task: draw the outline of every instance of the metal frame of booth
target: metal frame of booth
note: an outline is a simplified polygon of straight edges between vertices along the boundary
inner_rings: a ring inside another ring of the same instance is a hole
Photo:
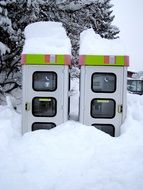
[[[23,54],[21,60],[22,64],[23,78],[23,95],[22,116],[23,114],[22,121],[22,131],[23,133],[40,129],[50,129],[68,120],[69,114],[69,102],[68,98],[69,84],[69,66],[71,63],[71,59],[70,55],[54,55],[32,54]]]
[[[80,67],[81,65],[80,88],[80,108],[79,121],[86,125],[91,125],[111,135],[116,137],[120,135],[120,127],[124,120],[126,116],[126,105],[127,83],[127,68],[129,64],[129,56],[123,56],[117,55],[119,56],[101,55],[80,55],[79,62]]]

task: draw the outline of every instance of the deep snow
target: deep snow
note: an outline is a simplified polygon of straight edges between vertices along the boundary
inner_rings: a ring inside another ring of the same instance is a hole
[[[138,190],[143,188],[143,135],[143,119],[142,115],[143,105],[143,97],[138,95],[128,94],[128,111],[126,120],[121,129],[121,136],[117,138],[114,138],[98,130],[92,126],[86,126],[71,120],[49,131],[41,130],[27,133],[22,136],[21,133],[21,115],[14,110],[9,97],[7,98],[8,106],[0,106],[0,190],[73,190]],[[79,97],[78,86],[78,82],[75,78],[72,82],[71,101],[72,106],[71,114],[71,118],[78,121],[78,103]],[[38,30],[34,37],[33,35],[26,38],[25,49],[22,53],[46,53],[44,49],[36,49],[38,43],[34,41],[38,39],[40,29]],[[64,54],[63,48],[66,52],[70,52],[70,44],[61,48],[63,44],[56,41],[56,46],[51,46],[51,52],[48,53],[59,53],[58,49],[59,47]],[[43,34],[39,38],[42,38],[42,43],[46,42]],[[70,40],[66,36],[62,40]],[[37,31],[30,27],[30,31]],[[33,47],[35,52],[31,52]],[[43,47],[49,48],[43,44]],[[54,31],[58,31],[56,27]],[[60,34],[64,34],[62,30]],[[50,34],[56,34],[55,32]],[[33,40],[29,42],[28,40]]]
[[[119,190],[138,190],[143,188],[143,119],[142,115],[143,105],[143,96],[128,94],[128,111],[126,120],[121,129],[122,133],[120,137],[114,138],[98,130],[91,126],[86,126],[74,121],[69,121],[49,131],[43,130],[27,133],[22,137],[20,131],[21,127],[21,115],[14,111],[10,103],[6,106],[0,106],[0,189],[5,190],[68,190],[110,190],[114,189]],[[78,81],[74,79],[72,86],[74,87],[73,91],[72,102],[74,105],[78,105],[78,96],[77,91]],[[72,114],[76,116],[77,112],[77,108],[73,107]]]
[[[71,52],[71,44],[70,40],[67,36],[66,32],[64,28],[60,22],[53,22],[47,21],[49,22],[37,22],[30,24],[26,27],[24,32],[26,40],[24,45],[22,54],[69,54],[70,56]]]
[[[96,34],[93,29],[94,28],[90,28],[83,31],[80,35],[80,47],[79,54],[82,55],[127,55],[129,54],[128,49],[124,41],[120,38],[112,40],[101,38],[100,35]]]

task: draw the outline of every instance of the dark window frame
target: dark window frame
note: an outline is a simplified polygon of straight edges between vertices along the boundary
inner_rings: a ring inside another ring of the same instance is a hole
[[[94,72],[93,74],[92,72],[91,81],[91,88],[94,93],[114,93],[116,91],[117,87],[117,77],[115,73],[107,72]],[[115,86],[114,91],[95,91],[93,88],[93,78],[95,74],[105,74],[114,75],[115,77]]]
[[[32,101],[32,115],[35,117],[47,117],[45,118],[51,117],[49,118],[54,117],[57,115],[57,99],[53,97],[40,97],[42,96],[38,97],[40,96],[37,97],[37,96],[33,98]],[[50,98],[55,100],[55,106],[56,110],[54,115],[50,116],[38,116],[34,115],[33,110],[33,103],[35,98],[47,98],[51,99]]]
[[[68,96],[68,117],[70,117],[70,105],[71,101],[70,96]],[[71,86],[71,82],[70,73],[68,75],[69,79],[68,77],[68,90],[70,91]]]
[[[96,123],[98,124],[95,123],[91,125],[97,129],[101,130],[99,129],[100,128],[96,128],[97,127],[93,125],[95,125],[99,126],[97,125],[102,126],[112,126],[113,128],[113,136],[111,134],[107,133],[108,134],[112,136],[112,137],[115,137],[115,126],[111,124],[105,124],[101,123],[103,124]],[[107,132],[100,130],[103,132],[105,132],[105,133]]]
[[[115,117],[116,113],[116,101],[114,99],[108,98],[94,98],[91,100],[90,107],[90,115],[92,118],[99,119],[113,119]],[[93,101],[95,100],[112,100],[114,103],[114,115],[111,117],[93,117],[92,112],[92,106],[91,106]]]
[[[56,124],[52,122],[34,122],[31,127],[32,132],[33,131],[40,130],[50,130],[56,127]],[[37,129],[33,130],[34,123],[35,124],[53,124],[55,126],[50,129],[45,129],[47,128],[43,129]]]
[[[41,92],[53,92],[57,90],[58,82],[58,76],[56,72],[52,71],[35,71],[32,75],[32,88],[34,91]],[[51,73],[55,74],[56,78],[56,82],[55,80],[56,83],[55,88],[52,90],[46,90],[48,89],[42,90],[36,90],[34,87],[34,74],[37,73]]]

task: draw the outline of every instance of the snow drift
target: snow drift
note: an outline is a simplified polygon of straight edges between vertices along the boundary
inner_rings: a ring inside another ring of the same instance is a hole
[[[82,55],[127,55],[129,54],[126,45],[125,46],[124,41],[118,38],[118,39],[111,40],[102,38],[101,39],[100,35],[96,34],[92,28],[90,29],[84,30],[80,35],[80,49],[79,54]]]
[[[86,126],[74,121],[69,121],[48,131],[42,130],[27,133],[22,137],[20,132],[21,126],[21,115],[16,113],[10,105],[0,107],[0,185],[0,189],[9,190],[32,190],[30,189],[39,190],[68,190],[96,190],[94,189],[109,190],[113,189],[120,190],[135,190],[142,189],[143,185],[143,140],[142,136],[143,132],[143,119],[142,115],[143,105],[143,96],[128,94],[128,115],[125,122],[122,127],[122,133],[120,137],[114,138],[103,132],[98,130],[92,126]],[[74,98],[74,105],[77,105],[77,99]]]
[[[62,23],[58,22],[52,22],[48,21],[50,22],[39,22],[33,23],[29,25],[25,28],[25,32],[24,32],[26,40],[25,41],[25,45],[24,45],[22,54],[69,54],[70,56],[71,52],[71,46],[70,39],[67,37],[66,32],[62,25]]]

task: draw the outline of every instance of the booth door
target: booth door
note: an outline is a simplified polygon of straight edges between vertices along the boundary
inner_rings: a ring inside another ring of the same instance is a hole
[[[118,136],[119,134],[119,126],[121,125],[123,114],[123,93],[124,89],[123,84],[123,79],[124,73],[123,68],[119,67],[105,66],[102,67],[98,66],[89,66],[85,68],[84,75],[85,76],[84,81],[85,84],[83,88],[84,88],[84,109],[83,120],[85,124],[92,125],[101,130],[108,133],[113,136]]]
[[[68,76],[67,71],[64,67],[65,66],[55,66],[45,65],[39,66],[36,65],[32,66],[24,66],[23,71],[24,74],[23,79],[23,91],[24,111],[23,115],[24,115],[25,124],[23,124],[23,130],[24,132],[33,130],[42,129],[50,129],[63,122],[68,119],[66,118],[68,111],[67,103],[68,101],[68,97],[64,95],[66,94],[64,93],[68,92],[68,78],[66,81],[65,76],[69,77]]]

